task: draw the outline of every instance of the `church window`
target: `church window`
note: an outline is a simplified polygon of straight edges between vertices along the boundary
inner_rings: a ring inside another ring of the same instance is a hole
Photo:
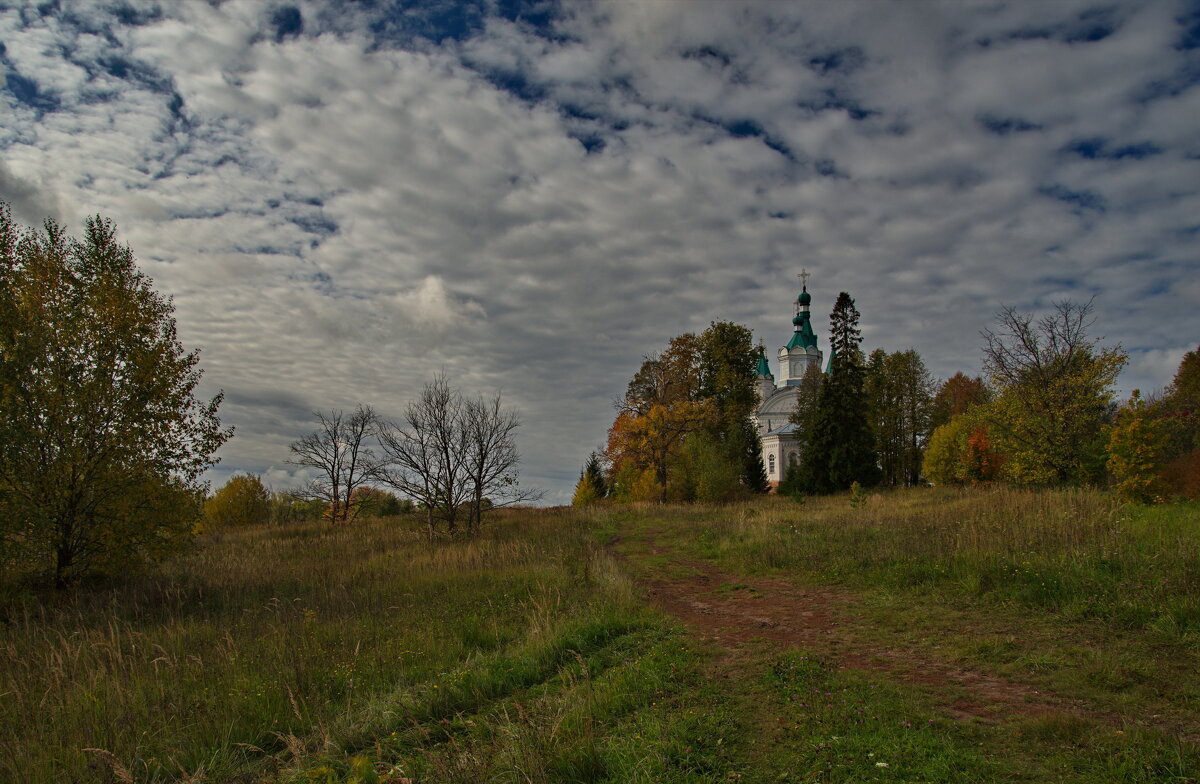
[[[768,471],[771,475],[775,473],[775,468],[776,462],[775,455],[771,454],[768,458]]]

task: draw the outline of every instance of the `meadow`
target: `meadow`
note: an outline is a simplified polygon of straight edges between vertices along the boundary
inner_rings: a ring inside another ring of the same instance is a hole
[[[910,491],[794,502],[776,497],[725,507],[641,506],[506,511],[472,540],[430,544],[408,518],[373,520],[335,529],[319,523],[234,530],[201,539],[195,550],[147,572],[48,594],[9,586],[0,609],[0,781],[264,782],[1196,781],[1200,776],[1200,507],[1125,507],[1099,491],[1021,491],[1002,489]]]

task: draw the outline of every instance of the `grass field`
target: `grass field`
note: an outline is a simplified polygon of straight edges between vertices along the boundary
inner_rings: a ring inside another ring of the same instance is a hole
[[[1200,510],[1195,506],[1123,507],[1096,492],[995,491],[920,490],[874,495],[861,505],[841,496],[799,504],[774,497],[732,507],[642,507],[507,511],[473,541],[429,544],[404,520],[372,521],[336,531],[320,525],[239,530],[203,540],[197,550],[147,573],[58,595],[9,591],[0,615],[0,781],[419,782],[1113,781],[1180,782],[1200,780]]]

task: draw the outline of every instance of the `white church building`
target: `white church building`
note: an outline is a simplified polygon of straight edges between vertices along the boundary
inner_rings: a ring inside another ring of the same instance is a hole
[[[764,351],[760,354],[756,374],[760,404],[755,418],[762,444],[762,457],[768,481],[773,488],[783,479],[788,467],[800,460],[800,450],[794,424],[789,421],[796,406],[799,385],[809,367],[820,368],[823,354],[817,347],[817,339],[811,325],[810,312],[811,295],[807,292],[806,281],[809,273],[803,272],[800,276],[802,280],[802,290],[795,303],[792,337],[786,345],[779,349],[780,382],[777,386]]]

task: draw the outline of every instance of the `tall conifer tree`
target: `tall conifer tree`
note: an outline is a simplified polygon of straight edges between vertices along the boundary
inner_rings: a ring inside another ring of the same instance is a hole
[[[869,404],[864,390],[865,362],[860,346],[862,334],[858,328],[859,314],[849,293],[840,292],[830,317],[831,360],[829,376],[821,386],[808,437],[808,448],[803,456],[802,481],[813,492],[834,492],[847,489],[855,480],[866,486],[876,484],[879,473],[869,419]]]

